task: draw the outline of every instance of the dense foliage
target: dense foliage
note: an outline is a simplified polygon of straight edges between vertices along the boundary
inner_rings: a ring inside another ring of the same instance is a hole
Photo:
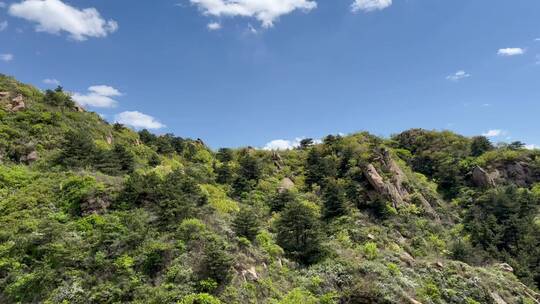
[[[267,303],[272,304],[307,303],[503,303],[537,303],[540,284],[540,151],[524,150],[522,142],[495,146],[484,136],[469,138],[452,133],[413,129],[384,140],[367,133],[326,137],[320,142],[305,138],[297,149],[285,151],[267,151],[250,148],[211,150],[200,140],[185,139],[171,134],[155,135],[145,129],[137,132],[118,124],[110,125],[96,114],[81,110],[61,88],[44,92],[0,74],[0,130],[0,303]],[[20,94],[26,106],[13,112],[7,105]]]

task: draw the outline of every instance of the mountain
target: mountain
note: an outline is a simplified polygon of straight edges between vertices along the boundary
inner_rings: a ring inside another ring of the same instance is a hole
[[[184,138],[170,134],[158,136],[144,130],[137,132],[119,124],[112,124],[76,105],[61,88],[44,92],[0,74],[0,254],[0,303],[266,303],[277,304],[300,303],[540,303],[540,150],[526,150],[521,142],[495,146],[483,136],[469,138],[447,131],[411,130],[383,139],[364,132],[345,136],[329,135],[320,142],[305,138],[299,147],[288,151],[268,151],[251,148],[211,150],[203,141]]]

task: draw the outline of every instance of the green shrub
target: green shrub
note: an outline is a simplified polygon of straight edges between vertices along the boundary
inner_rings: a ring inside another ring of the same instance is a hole
[[[201,293],[199,294],[192,294],[185,297],[177,304],[221,304],[222,302],[218,299],[206,293]]]
[[[368,260],[372,260],[376,259],[378,255],[378,251],[377,244],[372,242],[368,242],[362,246],[362,251],[364,255]]]

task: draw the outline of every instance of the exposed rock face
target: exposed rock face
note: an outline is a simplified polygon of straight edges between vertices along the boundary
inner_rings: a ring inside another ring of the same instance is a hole
[[[482,168],[479,166],[477,166],[473,169],[472,174],[472,179],[474,183],[477,187],[484,188],[491,188],[496,186],[495,182],[491,175],[486,171]]]
[[[24,100],[23,96],[20,94],[18,95],[14,98],[12,100],[14,103],[23,102]]]
[[[259,275],[256,270],[255,266],[251,266],[245,265],[237,264],[233,267],[238,274],[241,275],[245,282],[252,281],[250,282],[258,281],[259,279]]]
[[[410,304],[422,304],[422,303],[416,300],[415,299],[408,296],[406,297]]]
[[[81,106],[76,104],[74,107],[74,109],[78,112],[85,112],[85,109]]]
[[[0,98],[4,98],[9,96],[11,94],[8,92],[2,92],[4,91],[0,92]]]
[[[494,292],[491,292],[490,295],[495,304],[507,304],[507,303],[501,296]]]
[[[286,177],[281,180],[280,185],[278,188],[278,192],[281,193],[293,189],[295,186],[294,182],[289,178]]]
[[[23,155],[19,160],[22,162],[29,164],[30,164],[38,160],[39,158],[37,151],[33,150],[31,150],[27,155]]]
[[[539,177],[535,175],[530,165],[525,162],[519,161],[508,164],[504,166],[498,166],[497,169],[500,178],[509,180],[515,184],[520,187],[527,187],[535,182],[539,181]]]
[[[512,273],[514,271],[513,266],[512,268],[509,264],[505,263],[500,263],[502,264],[497,265],[499,269],[500,268],[503,271]]]
[[[26,157],[26,161],[29,163],[31,163],[37,161],[39,158],[37,151],[33,150],[35,151],[30,152]]]
[[[364,170],[364,175],[376,191],[380,194],[386,196],[391,199],[395,208],[398,208],[406,203],[405,202],[402,196],[394,184],[385,182],[374,166],[372,164],[368,164]]]
[[[528,187],[533,184],[540,181],[539,173],[534,171],[528,163],[523,161],[513,161],[515,162],[494,164],[485,169],[480,167],[475,167],[472,172],[472,180],[476,187],[489,188],[494,187],[499,184],[514,184],[520,187]]]
[[[111,134],[110,134],[106,137],[106,141],[108,145],[111,145],[113,142],[113,138]]]
[[[383,159],[383,164],[386,168],[392,175],[392,182],[401,196],[405,196],[409,195],[408,191],[404,188],[403,183],[408,179],[404,173],[391,156],[390,152],[386,149],[382,151]]]
[[[405,185],[408,180],[407,176],[391,156],[390,152],[387,150],[383,150],[381,162],[386,171],[392,175],[390,181],[385,181],[373,164],[368,164],[364,169],[364,175],[374,189],[381,195],[385,196],[391,200],[395,208],[398,209],[403,206],[412,203],[413,197],[423,207],[427,214],[436,219],[440,219],[429,202],[425,198],[421,193],[415,193],[414,196],[410,194]]]
[[[89,215],[92,214],[98,214],[103,212],[111,205],[110,201],[107,197],[101,196],[93,196],[87,198],[81,202],[80,207],[83,216]]]
[[[283,165],[283,161],[279,153],[275,151],[273,152],[272,153],[272,160],[276,168],[281,169],[282,169]]]
[[[253,268],[253,266],[248,269],[242,271],[242,275],[245,281],[256,281],[260,278],[259,277],[254,266]]]
[[[405,251],[403,251],[400,255],[399,259],[403,262],[407,264],[410,267],[414,265],[415,264],[415,260],[410,254]]]
[[[5,106],[8,111],[16,112],[22,110],[26,108],[26,105],[25,105],[23,96],[19,94],[14,98],[12,99],[10,103],[9,103]]]

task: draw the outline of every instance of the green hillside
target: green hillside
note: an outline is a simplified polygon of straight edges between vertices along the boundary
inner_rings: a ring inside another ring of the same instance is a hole
[[[540,304],[540,150],[526,150],[521,142],[495,146],[484,137],[465,137],[448,131],[410,130],[385,139],[364,132],[345,136],[329,135],[320,143],[306,138],[296,150],[268,151],[251,148],[210,150],[203,142],[170,134],[158,136],[145,130],[137,132],[118,124],[109,124],[98,115],[78,107],[62,89],[44,92],[0,74],[0,303],[170,303],[193,304],[235,303],[279,304],[382,303],[505,303]]]

